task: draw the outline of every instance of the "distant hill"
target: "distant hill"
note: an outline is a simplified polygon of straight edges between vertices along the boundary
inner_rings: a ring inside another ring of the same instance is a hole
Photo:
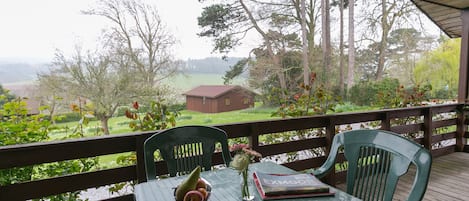
[[[229,57],[225,60],[224,60],[219,57],[207,57],[209,58],[199,59],[190,59],[186,61],[185,72],[190,73],[201,73],[220,74],[224,75],[226,71],[230,69],[231,66],[235,65],[238,61],[242,59],[243,58],[235,57]]]
[[[22,82],[29,82],[37,79],[37,73],[44,72],[48,70],[48,64],[43,62],[34,61],[26,62],[9,60],[7,61],[0,59],[0,84],[4,85],[7,84]],[[224,60],[219,57],[210,57],[202,59],[190,59],[184,62],[184,72],[191,74],[196,73],[207,74],[215,74],[224,75],[226,71],[230,69],[230,67],[236,64],[241,58],[234,57],[230,57]]]
[[[21,82],[25,82],[35,80],[37,76],[37,73],[42,72],[48,69],[47,64],[43,63],[34,63],[36,64],[29,63],[11,62],[13,63],[5,62],[0,62],[0,84],[4,84]]]

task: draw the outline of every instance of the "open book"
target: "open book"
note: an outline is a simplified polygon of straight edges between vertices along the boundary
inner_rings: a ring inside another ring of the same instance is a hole
[[[285,198],[304,197],[326,196],[335,195],[331,191],[329,186],[321,181],[311,174],[270,174],[259,172],[254,172],[253,177],[257,188],[263,200],[281,199]]]

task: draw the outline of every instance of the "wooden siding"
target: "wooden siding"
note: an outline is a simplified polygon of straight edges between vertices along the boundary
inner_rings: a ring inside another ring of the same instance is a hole
[[[217,100],[212,98],[204,97],[187,96],[186,99],[186,104],[187,110],[189,110],[207,113],[216,113],[217,109]]]
[[[464,104],[451,104],[432,106],[396,109],[327,115],[307,117],[238,123],[219,125],[213,125],[226,131],[230,139],[242,137],[247,137],[251,146],[265,157],[317,148],[327,148],[338,127],[344,127],[370,122],[388,130],[393,130],[402,134],[416,133],[414,140],[429,149],[434,157],[450,154],[456,151],[457,147],[454,141],[465,142],[455,136],[468,137],[466,116],[467,112],[462,110]],[[143,166],[143,141],[158,131],[135,133],[51,142],[6,146],[0,147],[0,169],[5,169],[52,162],[127,152],[137,152],[137,164],[132,166],[104,169],[91,172],[32,181],[4,186],[0,186],[0,200],[24,200],[108,185],[126,181],[145,182],[145,172]],[[260,141],[260,137],[288,131],[296,131],[306,129],[317,129],[325,131],[325,135],[316,137],[272,144],[264,144]],[[279,163],[296,170],[303,170],[318,167],[324,162],[326,155],[319,155]],[[343,172],[339,172],[332,175],[328,181],[335,184],[344,181]],[[161,174],[168,173],[164,161],[158,161],[156,165]],[[218,153],[214,155],[213,164],[223,164],[222,156]],[[123,195],[109,200],[131,200],[132,195]],[[457,131],[465,134],[454,133],[456,128],[455,123],[465,123]],[[469,151],[469,147],[464,143],[462,150]],[[417,121],[407,121],[413,118]],[[340,156],[339,162],[344,159]]]
[[[235,89],[229,92],[214,98],[205,97],[205,104],[204,101],[204,97],[195,96],[191,96],[187,95],[186,98],[186,106],[188,110],[197,111],[207,113],[215,113],[231,111],[249,108],[254,106],[254,94],[251,92],[239,89]],[[244,100],[246,97],[249,101],[248,104],[244,104]],[[229,99],[229,105],[226,104],[226,99]]]

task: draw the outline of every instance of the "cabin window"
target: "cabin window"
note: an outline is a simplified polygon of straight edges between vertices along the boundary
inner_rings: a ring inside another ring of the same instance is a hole
[[[206,102],[206,97],[203,97],[203,104],[207,103]]]
[[[225,105],[230,105],[231,103],[229,98],[226,98],[225,101]]]
[[[244,97],[243,100],[243,104],[245,104],[245,105],[250,103],[250,99],[248,97]]]

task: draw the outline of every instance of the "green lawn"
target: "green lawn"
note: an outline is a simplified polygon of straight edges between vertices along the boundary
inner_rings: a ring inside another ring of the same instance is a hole
[[[271,113],[276,109],[269,108],[257,107],[248,109],[228,112],[207,114],[198,112],[184,110],[179,113],[181,114],[176,121],[176,126],[193,125],[210,125],[250,121],[270,119],[279,118],[277,117],[271,117]],[[134,132],[128,126],[129,119],[125,117],[114,117],[109,120],[109,124],[111,135]],[[68,127],[68,129],[61,129],[50,133],[51,140],[59,140],[63,138],[68,134],[72,133],[78,122],[70,122],[68,123],[63,123],[56,125],[61,128]],[[117,157],[129,153],[123,153],[119,154],[115,154],[102,156],[99,158],[101,166],[112,167],[117,165],[115,161]],[[82,129],[85,131],[85,137],[89,137],[96,136],[96,127],[98,127],[100,123],[99,121],[92,121],[87,126]]]
[[[257,105],[256,107],[242,110],[219,113],[209,113],[211,114],[184,110],[180,112],[180,115],[177,119],[176,126],[193,125],[212,125],[251,121],[273,119],[277,119],[280,117],[272,117],[271,114],[277,109],[271,108],[267,108]],[[109,120],[109,124],[111,135],[134,132],[128,127],[130,120],[123,116],[121,117],[114,117]],[[73,122],[69,123],[58,124],[59,127],[69,127],[68,131],[63,129],[50,133],[51,140],[59,140],[63,138],[68,134],[72,133],[73,128],[77,126],[77,122]],[[96,128],[100,125],[100,121],[91,121],[84,129],[85,133],[85,137],[89,137],[98,135],[102,135],[102,133],[96,134]],[[115,162],[117,157],[126,153],[112,155],[100,156],[100,164],[104,166],[116,166]],[[358,107],[345,104],[338,108],[337,107],[338,112],[366,110],[366,108]]]

